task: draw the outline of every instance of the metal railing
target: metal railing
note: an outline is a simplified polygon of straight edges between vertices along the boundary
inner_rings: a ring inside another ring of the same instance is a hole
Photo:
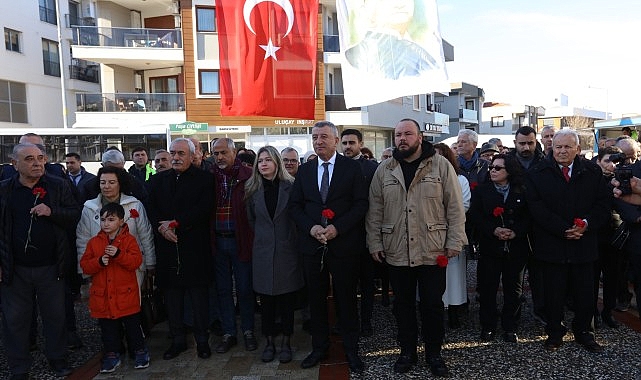
[[[153,48],[182,48],[181,29],[161,29],[139,28],[115,28],[91,26],[72,26],[73,41],[74,45],[89,46],[116,47]]]
[[[76,112],[176,112],[185,110],[185,93],[76,93]]]
[[[73,64],[69,66],[70,78],[84,81],[94,83],[99,83],[99,65],[79,65]]]
[[[92,17],[79,17],[73,16],[69,14],[65,14],[65,23],[67,28],[71,28],[73,26],[95,26],[96,24],[96,19]]]

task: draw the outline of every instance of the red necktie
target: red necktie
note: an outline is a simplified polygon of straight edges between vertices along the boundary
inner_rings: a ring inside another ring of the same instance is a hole
[[[570,171],[569,167],[562,167],[562,172],[564,177],[567,183],[568,182],[570,181],[569,169]]]

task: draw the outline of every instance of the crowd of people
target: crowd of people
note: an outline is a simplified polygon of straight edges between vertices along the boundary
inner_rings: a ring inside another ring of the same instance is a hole
[[[359,354],[359,337],[374,335],[372,317],[376,277],[381,277],[383,305],[390,305],[390,283],[400,353],[393,366],[395,373],[407,373],[418,361],[417,337],[423,342],[425,361],[433,375],[446,376],[450,372],[441,352],[446,329],[461,328],[461,313],[468,303],[466,260],[478,259],[476,288],[480,305],[480,342],[501,339],[518,344],[525,276],[527,271],[535,317],[546,327],[545,350],[558,351],[569,328],[565,323],[565,310],[575,313],[571,327],[576,342],[593,354],[604,351],[594,335],[597,325],[619,326],[611,311],[629,308],[628,273],[632,274],[635,292],[641,289],[641,256],[632,248],[641,242],[641,147],[629,136],[601,141],[598,154],[592,161],[581,157],[578,134],[570,129],[543,128],[539,143],[535,129],[525,126],[516,130],[513,151],[496,139],[477,149],[478,136],[473,130],[460,130],[455,148],[426,141],[416,120],[402,119],[394,127],[394,147],[383,150],[379,164],[364,144],[360,130],[339,130],[332,122],[318,121],[312,129],[313,150],[300,157],[297,149],[266,146],[257,150],[239,149],[230,138],[215,139],[206,158],[197,139],[177,138],[151,158],[144,146],[132,150],[133,165],[126,171],[124,153],[113,147],[104,152],[97,176],[85,171],[78,153],[66,154],[66,168],[49,162],[41,136],[26,133],[12,151],[12,165],[3,167],[0,189],[0,292],[3,316],[3,338],[13,379],[28,379],[37,321],[41,317],[45,342],[44,353],[57,376],[70,374],[65,351],[83,346],[76,332],[73,303],[83,282],[89,283],[89,311],[101,328],[103,351],[101,373],[114,372],[128,353],[137,369],[149,367],[152,355],[146,345],[140,294],[151,280],[162,291],[171,341],[162,358],[170,361],[186,351],[191,334],[200,359],[211,357],[210,332],[222,336],[212,351],[225,354],[242,340],[246,351],[258,350],[254,314],[260,306],[262,361],[291,362],[295,311],[301,308],[313,348],[301,363],[302,368],[314,367],[327,357],[331,331],[339,332],[351,373],[361,373],[365,366]],[[335,304],[336,326],[330,326],[328,294]],[[603,285],[603,308],[596,307],[600,281]],[[633,178],[615,176],[623,166]],[[502,307],[496,303],[500,283],[503,290]]]

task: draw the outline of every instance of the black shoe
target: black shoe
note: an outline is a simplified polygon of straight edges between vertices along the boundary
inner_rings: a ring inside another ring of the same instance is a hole
[[[562,338],[556,338],[548,337],[545,342],[544,344],[544,348],[549,351],[551,352],[555,352],[556,351],[561,347],[563,343]]]
[[[326,351],[312,351],[301,363],[301,367],[304,369],[315,367],[317,365],[324,359],[328,356],[327,355]]]
[[[359,374],[363,372],[364,368],[364,363],[356,352],[348,352],[347,354],[346,352],[346,357],[350,371],[353,374]]]
[[[284,336],[281,345],[281,351],[280,349],[279,359],[280,363],[287,363],[291,361],[293,356],[292,354],[292,350],[290,344],[290,337],[288,336]]]
[[[602,346],[598,344],[595,340],[591,339],[593,340],[582,341],[584,342],[579,342],[588,352],[595,353],[602,353],[604,350]]]
[[[426,357],[426,361],[432,373],[433,374],[438,377],[444,377],[449,375],[449,370],[445,362],[441,356],[435,356],[433,357]]]
[[[410,354],[402,353],[400,355],[395,363],[393,368],[395,373],[405,373],[409,371],[417,362],[417,356],[416,352]]]
[[[210,326],[210,330],[213,335],[218,336],[223,336],[224,334],[224,330],[223,332],[221,321],[217,319],[218,320],[214,320]]]
[[[70,369],[68,364],[66,360],[62,359],[57,359],[59,360],[53,360],[50,362],[50,366],[54,373],[59,377],[65,377],[71,374],[72,370]]]
[[[629,310],[631,303],[629,300],[627,301],[623,301],[617,302],[615,309],[616,311],[625,312]]]
[[[362,337],[369,337],[373,336],[373,330],[371,326],[372,325],[365,325],[365,326],[361,328],[360,335]]]
[[[611,328],[615,329],[619,327],[619,323],[613,318],[611,313],[609,312],[602,312],[601,315],[602,320],[604,324]]]
[[[22,374],[14,374],[9,378],[12,380],[29,380],[29,375],[28,373],[24,373]]]
[[[518,337],[516,333],[514,332],[507,331],[503,333],[503,339],[505,342],[516,343],[518,342]]]
[[[482,329],[480,337],[480,341],[483,342],[490,342],[495,340],[495,332],[491,330],[488,330]]]
[[[185,351],[186,351],[187,347],[183,344],[172,344],[169,348],[169,349],[164,352],[163,357],[164,360],[170,360],[176,357],[181,353]]]
[[[266,363],[274,360],[276,350],[273,341],[269,340],[268,341],[263,352],[261,356],[261,360]]]
[[[197,344],[197,351],[198,357],[202,359],[206,359],[210,357],[212,353],[209,345],[206,341],[205,343]]]
[[[246,351],[255,351],[257,348],[258,344],[254,334],[252,330],[248,330],[244,332],[244,339],[245,347]]]
[[[231,348],[237,345],[237,338],[234,336],[227,334],[226,333],[223,337],[222,341],[216,346],[215,351],[218,353],[224,353],[228,352]]]

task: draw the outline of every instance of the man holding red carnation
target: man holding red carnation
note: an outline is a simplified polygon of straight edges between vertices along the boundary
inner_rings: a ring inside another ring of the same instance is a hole
[[[534,257],[538,261],[543,282],[547,340],[543,346],[549,351],[555,351],[560,348],[567,330],[562,324],[565,305],[569,294],[575,314],[572,325],[575,341],[583,346],[589,352],[598,353],[604,350],[595,340],[593,319],[594,311],[594,264],[598,257],[598,231],[611,219],[610,195],[600,168],[595,164],[578,156],[579,137],[575,130],[562,129],[553,136],[552,155],[538,163],[527,172],[527,194],[529,209],[533,219]]]
[[[374,174],[369,193],[369,211],[366,219],[367,239],[369,250],[374,260],[388,263],[391,284],[395,294],[394,307],[401,353],[394,366],[394,372],[407,373],[417,361],[416,339],[418,332],[416,313],[416,291],[418,286],[423,338],[425,345],[425,358],[431,372],[437,376],[447,376],[449,371],[440,353],[444,335],[444,306],[442,298],[446,285],[446,274],[447,258],[457,256],[467,242],[465,231],[465,213],[463,205],[461,188],[455,170],[446,158],[438,154],[430,142],[423,140],[419,124],[413,119],[403,119],[395,127],[395,148],[392,158],[381,163]]]

